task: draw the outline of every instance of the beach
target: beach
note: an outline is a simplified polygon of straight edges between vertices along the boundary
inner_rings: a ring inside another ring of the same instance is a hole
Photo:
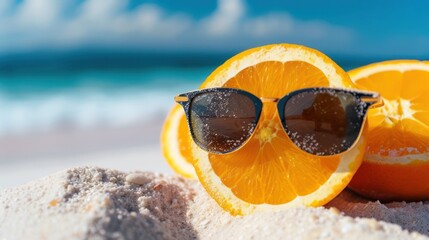
[[[121,127],[102,127],[82,130],[66,129],[40,133],[10,136],[0,138],[0,189],[17,186],[67,168],[81,166],[97,166],[125,171],[141,170],[172,174],[173,172],[168,166],[161,153],[159,139],[163,121],[163,114],[148,121],[143,120],[133,124]]]
[[[326,206],[315,208],[298,207],[276,212],[262,212],[242,217],[235,217],[224,211],[212,200],[196,180],[187,180],[177,176],[159,174],[151,172],[134,171],[130,173],[109,169],[90,167],[81,167],[64,170],[21,186],[0,191],[0,239],[188,239],[365,239],[428,239],[429,229],[429,202],[407,203],[402,202],[385,204],[360,198],[346,190]]]

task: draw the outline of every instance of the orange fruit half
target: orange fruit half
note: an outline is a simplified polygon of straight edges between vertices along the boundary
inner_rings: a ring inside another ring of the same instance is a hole
[[[364,154],[365,138],[365,131],[355,146],[344,154],[330,157],[321,157],[308,154],[297,148],[287,136],[280,122],[275,103],[264,103],[260,119],[253,135],[244,146],[232,153],[221,155],[208,153],[198,147],[195,143],[191,142],[191,161],[195,168],[198,178],[207,191],[217,202],[224,209],[234,215],[250,214],[256,211],[278,210],[294,206],[320,206],[331,200],[345,188],[360,165]],[[346,73],[330,59],[320,52],[303,46],[286,44],[274,44],[247,50],[230,59],[214,71],[202,85],[202,88],[221,87],[239,88],[247,91],[259,97],[279,98],[290,92],[301,88],[327,86],[348,88],[354,86]]]
[[[429,62],[424,62],[412,60],[396,60],[377,63],[362,67],[348,72],[351,78],[359,88],[379,92],[383,98],[384,106],[376,109],[371,109],[368,113],[369,124],[368,143],[363,164],[354,177],[350,184],[350,188],[359,193],[370,198],[387,201],[394,200],[429,200]]]
[[[170,111],[165,120],[161,134],[161,149],[164,156],[171,168],[177,173],[185,177],[190,178],[196,178],[195,170],[191,162],[191,154],[190,149],[192,138],[189,130],[184,112],[180,105],[176,104]]]

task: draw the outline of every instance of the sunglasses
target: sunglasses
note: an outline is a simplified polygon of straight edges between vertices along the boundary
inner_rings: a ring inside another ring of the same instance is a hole
[[[226,154],[237,150],[249,140],[255,130],[261,115],[263,103],[270,102],[277,103],[278,116],[287,135],[298,148],[312,155],[325,156],[330,156],[342,153],[351,148],[358,139],[369,108],[383,105],[379,94],[374,92],[319,87],[302,89],[291,92],[281,98],[260,98],[248,92],[239,89],[229,88],[213,88],[198,90],[180,94],[175,97],[175,101],[183,106],[191,134],[194,141],[200,148],[210,153],[221,154]]]

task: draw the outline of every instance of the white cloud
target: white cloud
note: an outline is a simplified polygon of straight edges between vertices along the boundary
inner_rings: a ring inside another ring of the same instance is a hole
[[[245,24],[244,29],[248,34],[254,37],[262,37],[269,36],[273,34],[275,35],[282,34],[291,34],[294,29],[295,25],[294,20],[290,15],[285,13],[281,14],[269,14],[264,16],[251,19]]]
[[[220,36],[233,33],[240,21],[244,16],[245,12],[245,8],[244,3],[240,0],[219,0],[218,7],[214,13],[205,19],[201,21],[202,29],[210,35]]]
[[[272,42],[297,42],[321,48],[332,46],[339,48],[347,48],[353,40],[353,32],[344,28],[315,20],[311,21],[304,21],[294,18],[286,12],[269,13],[261,16],[249,16],[246,12],[246,7],[243,0],[218,0],[218,5],[212,14],[200,20],[194,19],[187,14],[178,12],[168,13],[157,5],[151,4],[144,4],[133,10],[126,9],[128,2],[124,0],[88,0],[83,3],[78,4],[72,0],[25,0],[10,12],[10,0],[1,0],[0,9],[0,52],[52,47],[63,48],[92,46],[97,45],[106,47],[119,48],[123,47],[149,49],[163,48],[174,49],[198,49],[225,50],[240,49]],[[67,11],[70,6],[77,6],[73,11]]]
[[[77,16],[77,19],[84,19],[93,22],[109,21],[112,16],[114,17],[121,14],[121,13],[125,13],[127,3],[126,1],[116,0],[88,0],[82,4],[80,10],[81,14]]]
[[[54,24],[59,19],[61,11],[62,6],[60,1],[54,0],[25,0],[18,8],[14,20],[18,27],[31,28],[48,27]]]

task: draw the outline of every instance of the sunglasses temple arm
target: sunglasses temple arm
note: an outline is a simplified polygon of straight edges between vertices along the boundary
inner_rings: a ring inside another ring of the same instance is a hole
[[[189,99],[187,96],[185,96],[178,95],[174,97],[174,100],[178,103],[182,102],[186,102],[190,100]]]

